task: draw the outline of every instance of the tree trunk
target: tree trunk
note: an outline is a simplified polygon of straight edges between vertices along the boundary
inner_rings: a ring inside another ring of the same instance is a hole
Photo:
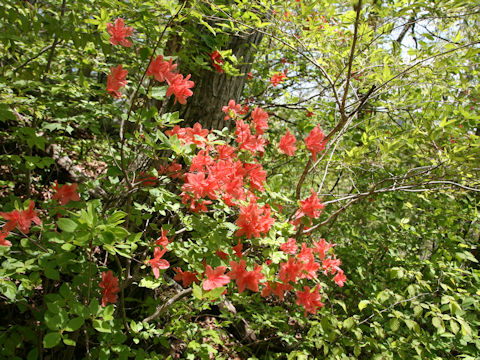
[[[240,64],[238,68],[242,75],[234,77],[216,72],[214,68],[210,70],[195,70],[191,78],[195,83],[193,90],[193,96],[189,97],[186,105],[173,105],[170,102],[166,112],[179,111],[180,117],[184,119],[183,126],[192,126],[197,122],[201,124],[203,128],[212,129],[221,129],[228,125],[223,119],[225,115],[222,111],[222,107],[228,104],[229,100],[233,99],[238,103],[242,94],[246,79],[255,55],[255,46],[259,45],[264,35],[256,31],[242,36],[238,35],[232,35],[227,46],[237,58]],[[181,74],[189,74],[189,69],[181,67]]]

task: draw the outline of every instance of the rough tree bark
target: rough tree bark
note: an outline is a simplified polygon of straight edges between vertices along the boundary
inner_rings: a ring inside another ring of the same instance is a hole
[[[234,77],[216,72],[214,68],[210,70],[190,71],[190,69],[182,67],[180,71],[184,74],[192,73],[192,80],[196,83],[193,89],[194,95],[187,100],[187,104],[182,106],[172,105],[166,107],[166,112],[175,111],[179,111],[180,117],[184,119],[183,126],[193,126],[197,121],[201,124],[203,128],[212,129],[221,129],[227,125],[223,120],[225,115],[221,110],[223,106],[227,105],[229,100],[233,99],[238,103],[242,94],[248,73],[250,70],[256,52],[256,48],[260,43],[264,35],[256,31],[251,33],[239,35],[231,35],[227,47],[239,60],[240,65],[238,69],[242,75]]]

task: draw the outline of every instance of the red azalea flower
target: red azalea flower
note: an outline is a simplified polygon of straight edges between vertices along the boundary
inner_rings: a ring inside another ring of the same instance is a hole
[[[296,259],[292,257],[290,257],[287,262],[281,263],[280,264],[280,270],[278,276],[281,281],[285,283],[287,283],[290,281],[297,282],[297,277],[299,276],[302,269],[302,264],[296,261]]]
[[[296,139],[294,135],[289,132],[289,130],[288,129],[284,136],[280,139],[279,146],[280,152],[285,154],[289,156],[294,156],[294,154],[296,150]]]
[[[347,277],[345,276],[343,271],[341,270],[340,272],[339,270],[334,278],[334,279],[335,282],[338,286],[343,287],[345,282],[347,281]]]
[[[174,161],[166,168],[167,175],[171,177],[172,179],[181,177],[182,176],[181,172],[182,168],[182,165]]]
[[[298,246],[295,239],[293,238],[289,238],[287,242],[281,245],[280,248],[284,253],[288,254],[292,254],[292,255],[296,254],[298,250]]]
[[[174,72],[177,66],[176,64],[172,64],[172,58],[168,61],[164,61],[163,56],[159,55],[151,62],[147,70],[146,75],[149,76],[154,76],[155,79],[160,82],[167,81],[172,78],[176,75]]]
[[[206,172],[198,172],[196,173],[187,173],[185,176],[185,182],[181,189],[184,191],[193,194],[193,197],[198,200],[199,199],[208,196],[213,200],[217,199],[216,191],[220,189],[220,184],[211,176],[206,177]]]
[[[313,159],[315,162],[317,158],[317,154],[325,149],[326,141],[324,141],[325,136],[321,129],[320,128],[318,124],[310,133],[306,139],[305,140],[306,146],[308,150],[312,153]]]
[[[122,68],[122,65],[118,65],[116,68],[114,67],[111,68],[111,73],[107,79],[107,86],[106,90],[114,97],[119,98],[122,96],[119,90],[122,87],[126,86],[127,80],[126,82],[126,78],[128,71]]]
[[[51,198],[54,200],[58,200],[58,202],[62,205],[66,205],[68,202],[73,201],[79,201],[81,200],[78,193],[78,184],[74,183],[70,185],[64,185],[60,187],[57,181],[55,181],[55,185],[52,187],[58,192]]]
[[[242,251],[243,245],[240,240],[239,240],[238,244],[233,247],[234,252],[235,254],[238,258],[242,258],[243,254]]]
[[[169,242],[167,237],[166,236],[168,232],[168,229],[166,232],[162,227],[161,229],[161,237],[157,239],[155,243],[156,245],[160,245],[164,247],[165,248],[168,244]]]
[[[257,136],[258,135],[263,135],[265,130],[268,129],[268,122],[267,124],[268,114],[264,110],[258,107],[256,107],[251,114],[253,122],[255,123],[255,128]]]
[[[337,272],[338,271],[342,271],[339,267],[341,264],[341,260],[336,258],[334,254],[334,257],[327,258],[326,260],[323,260],[322,265],[325,275],[328,275],[328,273],[333,274]]]
[[[305,285],[303,293],[299,289],[296,293],[297,297],[297,302],[296,300],[297,305],[303,305],[305,309],[305,316],[307,316],[307,312],[310,313],[315,314],[317,309],[322,307],[325,305],[319,301],[321,299],[321,295],[319,293],[319,285],[317,285],[312,293],[310,287],[306,286]]]
[[[144,187],[153,186],[155,186],[157,183],[158,178],[154,176],[147,173],[143,171],[142,170],[139,174],[139,176],[135,178],[134,182],[139,184]]]
[[[236,104],[235,100],[230,100],[227,106],[223,106],[221,111],[227,114],[224,118],[224,120],[229,120],[231,117],[236,118],[238,113],[240,113],[242,109],[240,104]]]
[[[188,139],[188,143],[193,143],[202,148],[205,146],[205,142],[207,141],[207,137],[209,133],[209,129],[202,129],[202,125],[198,122],[194,124],[193,128],[186,128],[186,136]]]
[[[203,290],[208,291],[225,285],[230,282],[230,278],[226,275],[224,275],[225,271],[226,271],[226,267],[222,266],[217,267],[214,271],[211,266],[207,264],[205,272],[206,279],[203,284]]]
[[[174,280],[179,281],[177,282],[182,281],[183,285],[183,287],[187,287],[191,285],[193,282],[198,283],[200,282],[197,277],[197,272],[183,271],[179,268],[174,268],[174,270],[177,274],[174,276]]]
[[[240,207],[240,214],[236,223],[236,225],[241,228],[234,234],[238,237],[245,234],[249,239],[253,237],[259,237],[261,233],[265,235],[269,231],[275,220],[270,217],[271,211],[269,207],[265,207],[259,208],[255,200],[252,200],[249,205]]]
[[[265,277],[261,272],[262,268],[261,266],[255,265],[255,269],[252,271],[246,271],[246,264],[245,260],[240,260],[239,264],[233,261],[229,262],[232,269],[227,275],[232,279],[235,279],[239,289],[239,293],[241,293],[247,288],[255,292],[259,292],[259,281]]]
[[[217,249],[215,252],[216,255],[220,257],[220,258],[224,260],[228,259],[228,254],[222,251]]]
[[[157,278],[158,280],[159,275],[159,271],[160,269],[165,270],[163,269],[168,269],[170,265],[168,261],[164,259],[162,259],[163,255],[168,251],[165,247],[162,251],[159,247],[156,247],[154,251],[154,258],[148,261],[152,268],[155,278]]]
[[[301,201],[300,200],[301,206],[301,212],[311,218],[311,219],[319,217],[325,207],[325,205],[320,202],[315,191],[311,188],[311,196],[305,200]]]
[[[102,272],[102,281],[99,285],[102,289],[102,306],[105,307],[107,303],[116,303],[120,289],[118,285],[118,278],[113,276],[112,271]]]
[[[226,160],[235,157],[235,149],[232,147],[228,145],[217,145],[215,148],[218,154],[218,160]]]
[[[175,96],[175,104],[177,101],[181,104],[186,104],[186,98],[193,95],[193,93],[190,89],[195,85],[194,82],[189,80],[191,76],[190,74],[184,79],[182,74],[176,74],[169,79],[167,77],[167,81],[169,85],[166,92],[166,96],[171,96],[173,93]]]
[[[285,291],[288,291],[292,289],[292,286],[289,284],[285,284],[278,282],[272,282],[268,281],[262,291],[261,294],[262,297],[266,297],[270,295],[272,293],[276,295],[282,300],[284,299],[284,295]]]
[[[192,173],[196,171],[205,171],[210,168],[210,166],[214,164],[214,160],[208,154],[206,150],[201,150],[198,154],[193,157],[192,160],[190,167],[190,172]]]
[[[264,171],[262,165],[258,163],[245,163],[244,168],[248,177],[250,185],[251,188],[262,192],[264,191],[264,186],[263,186],[266,180],[267,173]]]
[[[12,230],[18,225],[19,230],[28,235],[32,222],[38,225],[42,224],[41,220],[38,218],[37,214],[34,210],[35,203],[31,200],[28,210],[20,210],[22,211],[14,210],[8,213],[0,212],[0,216],[7,220],[6,224],[2,227],[2,232],[8,233]]]
[[[271,80],[272,85],[275,87],[279,84],[283,82],[283,80],[287,77],[285,73],[279,72],[272,76],[270,82]]]
[[[320,259],[323,260],[325,259],[325,256],[329,249],[337,245],[338,244],[331,244],[325,241],[326,240],[322,238],[317,242],[313,241],[313,251],[318,254]]]
[[[210,54],[209,55],[212,61],[212,66],[220,73],[224,73],[224,68],[223,70],[222,66],[225,63],[221,56],[221,54],[216,50]]]
[[[128,40],[126,38],[132,35],[133,31],[133,27],[124,27],[124,20],[121,18],[117,18],[113,24],[107,22],[107,32],[111,35],[110,42],[113,46],[119,44],[126,47],[131,47],[132,43]]]
[[[0,232],[0,246],[10,246],[12,245],[11,242],[5,239],[9,234],[8,232]]]

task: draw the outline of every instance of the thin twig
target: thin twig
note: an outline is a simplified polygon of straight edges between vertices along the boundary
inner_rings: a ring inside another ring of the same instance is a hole
[[[28,59],[23,63],[19,66],[13,70],[13,72],[14,74],[34,60],[47,51],[54,45],[52,44],[43,48],[39,53],[32,57]]]
[[[44,80],[50,69],[53,59],[54,54],[56,47],[60,41],[55,33],[53,43],[51,47],[51,49],[47,63],[44,73]],[[60,15],[62,19],[64,15],[66,7],[66,0],[63,0],[61,7],[61,13]]]
[[[129,326],[126,320],[126,315],[124,297],[124,287],[121,287],[120,292],[120,309],[124,326],[127,331],[131,331],[130,330]],[[123,276],[122,273],[123,268],[119,258],[117,254],[115,254],[114,257],[116,263],[120,273],[120,278],[123,282],[126,278],[126,276]]]
[[[175,302],[187,296],[191,293],[192,293],[192,288],[188,288],[188,289],[183,290],[178,293],[171,298],[166,302],[161,305],[158,306],[153,314],[143,320],[143,322],[149,322],[161,315],[163,312]]]
[[[340,110],[342,117],[342,121],[346,121],[345,108],[345,104],[348,92],[349,86],[350,81],[352,73],[352,68],[355,51],[358,35],[358,30],[361,10],[362,4],[362,0],[359,0],[357,6],[356,13],[356,17],[354,25],[354,30],[352,42],[349,59],[348,63],[348,67],[345,87],[344,92],[341,103]]]

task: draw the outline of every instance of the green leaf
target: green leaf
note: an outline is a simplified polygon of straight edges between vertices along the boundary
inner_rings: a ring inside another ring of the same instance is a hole
[[[50,262],[45,269],[45,276],[50,279],[55,280],[60,280],[60,274],[58,270],[54,268],[55,264],[56,263]]]
[[[357,358],[361,353],[361,348],[357,343],[354,347],[354,354]]]
[[[76,342],[72,339],[67,338],[63,337],[63,341],[65,345],[70,346],[76,346]]]
[[[31,350],[30,350],[27,356],[27,360],[37,360],[38,358],[38,349],[36,348]]]
[[[420,328],[417,322],[414,321],[406,318],[405,323],[410,330],[414,330],[417,334],[420,334]]]
[[[59,344],[61,337],[60,333],[56,332],[50,332],[44,336],[43,343],[44,348],[52,348]]]
[[[52,313],[49,311],[47,311],[44,316],[45,323],[50,330],[60,330],[62,327],[62,321],[58,313]]]
[[[65,331],[69,331],[72,332],[77,330],[83,325],[84,321],[84,319],[80,317],[77,317],[70,320],[69,321],[64,329]]]
[[[103,315],[104,320],[113,320],[114,307],[113,304],[109,304],[108,306],[104,308]]]
[[[105,333],[111,333],[111,327],[108,321],[98,320],[93,320],[92,324],[94,328],[95,329],[100,332]]]
[[[151,97],[157,100],[163,100],[165,97],[167,86],[163,86],[159,87],[155,87],[151,89]]]
[[[441,319],[438,317],[433,317],[432,320],[432,325],[436,328],[439,333],[441,333],[445,331],[444,325],[442,319]]]
[[[355,325],[355,321],[351,316],[343,321],[343,327],[346,329],[344,330],[349,330]]]
[[[99,303],[97,299],[95,298],[93,298],[90,303],[89,306],[90,313],[95,316],[97,315],[100,309]]]
[[[215,299],[219,298],[224,291],[225,291],[226,287],[220,287],[218,288],[212,289],[211,291],[205,292],[204,296],[207,298],[212,299],[212,300]]]
[[[203,292],[200,286],[194,283],[193,286],[193,296],[198,299],[201,300],[203,299]]]
[[[107,219],[107,223],[110,225],[118,225],[124,222],[126,220],[123,220],[127,214],[125,212],[121,211],[116,211]]]
[[[449,321],[451,331],[453,332],[451,333],[457,334],[460,328],[458,324],[455,320],[451,319],[450,318],[450,323]]]
[[[154,289],[158,288],[161,284],[161,281],[158,280],[151,277],[145,277],[141,279],[139,285],[141,287],[145,287],[150,289]]]
[[[78,225],[76,222],[70,219],[66,218],[62,218],[57,221],[57,224],[61,230],[69,233],[73,233],[77,227]]]
[[[400,325],[400,321],[397,318],[393,318],[389,320],[389,325],[392,331],[395,332],[399,329]]]
[[[416,305],[413,310],[414,311],[414,315],[416,318],[420,316],[423,312],[423,308],[421,306],[417,305]]]
[[[361,311],[367,307],[370,302],[369,300],[363,300],[359,302],[358,307],[360,311]]]
[[[456,317],[457,321],[460,323],[462,331],[462,335],[464,336],[469,335],[469,337],[472,333],[472,330],[469,324],[462,318]]]
[[[15,116],[14,114],[9,108],[6,104],[0,104],[0,122],[4,122],[8,120],[15,120]]]
[[[6,280],[1,279],[0,282],[0,293],[7,297],[8,299],[13,301],[16,297],[17,292],[17,288],[15,284],[13,282]]]

